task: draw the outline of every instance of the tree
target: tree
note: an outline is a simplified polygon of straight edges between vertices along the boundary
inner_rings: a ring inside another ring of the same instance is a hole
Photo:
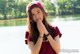
[[[44,0],[44,3],[45,9],[48,13],[52,15],[55,14],[55,7],[53,3],[52,4],[50,0]]]
[[[14,0],[0,0],[0,12],[4,17],[4,19],[8,19],[7,15],[11,15],[12,14],[13,8],[15,4]]]
[[[7,5],[7,1],[5,0],[0,0],[0,12],[4,17],[6,20],[7,8],[8,8]]]

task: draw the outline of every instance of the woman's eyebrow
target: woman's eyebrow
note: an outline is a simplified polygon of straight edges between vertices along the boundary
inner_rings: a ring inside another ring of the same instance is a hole
[[[40,10],[37,10],[38,13]]]
[[[40,12],[39,8],[37,11],[38,12]],[[34,13],[31,14],[34,15]]]

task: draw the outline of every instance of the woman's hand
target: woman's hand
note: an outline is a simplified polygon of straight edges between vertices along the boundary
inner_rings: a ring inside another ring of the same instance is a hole
[[[44,35],[48,34],[48,32],[46,28],[40,19],[38,20],[37,21],[37,26],[39,31],[41,35],[43,35],[46,34]]]
[[[37,27],[40,34],[41,37],[42,35],[42,38],[44,34],[44,30],[43,25],[41,20],[39,20],[41,19],[37,20]]]

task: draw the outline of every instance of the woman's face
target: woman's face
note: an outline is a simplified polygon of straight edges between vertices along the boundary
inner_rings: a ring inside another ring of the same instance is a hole
[[[35,21],[33,22],[37,22],[39,20],[43,21],[43,13],[41,9],[37,7],[33,8],[31,11],[33,20]]]

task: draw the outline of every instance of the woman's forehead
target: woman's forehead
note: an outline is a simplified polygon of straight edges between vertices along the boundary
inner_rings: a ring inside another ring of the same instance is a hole
[[[31,12],[34,13],[41,10],[40,8],[36,7],[32,9]]]

